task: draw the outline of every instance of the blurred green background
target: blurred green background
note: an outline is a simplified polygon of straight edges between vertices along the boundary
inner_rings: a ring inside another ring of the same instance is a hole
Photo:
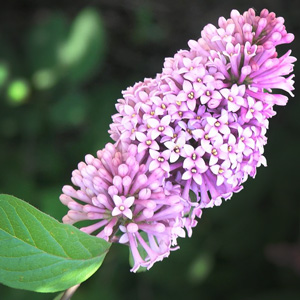
[[[229,17],[230,10],[235,8],[242,12],[252,6],[258,11],[265,7],[285,18],[288,31],[297,35],[292,47],[294,56],[299,57],[299,7],[296,1],[252,1],[247,4],[241,1],[163,0],[140,1],[128,0],[71,1],[63,0],[12,0],[1,3],[0,24],[0,192],[14,195],[25,200],[60,220],[67,210],[58,200],[63,185],[70,183],[71,172],[88,152],[93,154],[110,140],[107,132],[116,101],[121,95],[121,90],[146,77],[153,77],[161,70],[164,57],[173,55],[177,50],[187,48],[187,40],[199,38],[201,29],[208,23],[216,24],[219,16]],[[245,185],[245,189],[220,207],[206,210],[192,237],[179,240],[180,250],[173,252],[168,259],[158,263],[148,272],[137,274],[129,273],[128,248],[120,245],[114,245],[100,270],[79,288],[72,300],[89,299],[181,299],[188,297],[205,300],[225,299],[240,300],[300,300],[300,213],[299,200],[300,106],[297,97],[291,99],[287,107],[276,107],[278,114],[270,121],[269,140],[265,150],[269,167],[259,169],[255,180],[250,179]],[[0,299],[53,299],[55,295],[41,294],[11,289],[0,285]],[[285,46],[278,49],[282,55],[290,46]],[[295,73],[299,73],[299,67],[296,63]],[[296,96],[298,85],[296,81]]]

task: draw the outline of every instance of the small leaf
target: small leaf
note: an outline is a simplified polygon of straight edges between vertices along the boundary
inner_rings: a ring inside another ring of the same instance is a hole
[[[58,60],[61,66],[63,66],[67,72],[68,79],[72,82],[78,82],[86,79],[94,70],[99,68],[99,66],[103,59],[104,55],[106,42],[105,41],[105,33],[101,18],[96,9],[92,8],[84,8],[76,17],[71,26],[69,37],[61,46],[58,53]]]
[[[25,202],[12,196],[6,195],[0,195],[0,282],[11,287],[39,292],[55,292],[65,290],[70,287],[80,283],[87,279],[100,267],[109,248],[110,244],[99,238],[91,236],[70,225],[61,223]]]

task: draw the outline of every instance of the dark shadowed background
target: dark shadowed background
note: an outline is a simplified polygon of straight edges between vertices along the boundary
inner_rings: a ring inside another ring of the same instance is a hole
[[[188,39],[199,39],[201,29],[208,23],[216,24],[219,16],[229,17],[231,9],[235,8],[242,12],[250,7],[260,10],[266,8],[285,18],[287,30],[295,34],[296,39],[291,46],[278,47],[281,54],[292,47],[294,56],[299,57],[299,22],[300,13],[298,1],[284,1],[266,0],[254,1],[154,0],[148,1],[116,0],[83,1],[51,0],[13,0],[1,3],[0,19],[0,193],[14,194],[60,220],[67,210],[58,200],[63,184],[70,184],[70,174],[87,153],[94,154],[110,140],[107,132],[116,101],[121,95],[121,90],[147,77],[154,77],[161,69],[165,57],[174,55],[177,50],[187,48]],[[298,86],[296,74],[296,97],[291,99],[286,107],[276,107],[277,115],[271,121],[265,153],[269,167],[259,169],[255,180],[249,179],[243,191],[219,207],[205,211],[192,238],[178,239],[181,249],[172,253],[169,258],[156,264],[147,273],[131,274],[128,262],[128,247],[114,244],[101,269],[79,288],[72,300],[89,299],[137,299],[150,300],[191,298],[206,300],[224,299],[237,300],[300,300],[300,258],[299,155],[300,105],[297,96]],[[0,299],[53,299],[55,294],[38,294],[0,286]],[[295,63],[295,74],[299,72],[299,64]]]

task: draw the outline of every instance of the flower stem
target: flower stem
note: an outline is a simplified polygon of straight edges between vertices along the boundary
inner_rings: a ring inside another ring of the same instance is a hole
[[[59,300],[70,300],[73,295],[76,291],[80,285],[81,284],[78,284],[76,285],[72,287],[71,287],[65,291],[61,299]]]

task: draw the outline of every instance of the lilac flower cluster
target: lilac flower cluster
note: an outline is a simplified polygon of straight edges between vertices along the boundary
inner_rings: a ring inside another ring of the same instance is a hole
[[[164,169],[166,177],[181,185],[183,190],[182,197],[189,201],[189,191],[193,191],[201,209],[221,204],[222,198],[229,199],[234,192],[238,192],[249,175],[254,177],[257,169],[261,164],[266,165],[266,161],[263,155],[269,118],[275,115],[273,105],[285,105],[288,97],[278,94],[272,94],[272,88],[281,89],[293,95],[293,76],[284,77],[292,72],[295,58],[290,55],[290,50],[280,58],[275,50],[277,45],[291,42],[295,36],[286,32],[283,18],[276,18],[275,14],[264,10],[257,17],[253,8],[241,15],[233,9],[230,19],[219,18],[219,29],[211,24],[205,27],[198,41],[189,41],[190,50],[180,50],[174,57],[165,59],[163,71],[154,79],[147,79],[126,90],[116,106],[118,113],[114,115],[111,127],[111,137],[116,141],[137,144],[139,151],[147,149],[153,160],[152,167]]]
[[[256,174],[256,168],[267,163],[263,155],[269,118],[275,115],[274,105],[286,105],[288,98],[284,95],[272,93],[272,89],[281,89],[293,96],[293,64],[296,60],[289,52],[279,58],[275,46],[292,42],[294,36],[286,32],[283,19],[265,9],[257,17],[253,8],[241,15],[234,9],[229,19],[220,18],[218,28],[210,24],[205,27],[198,41],[189,41],[190,50],[180,50],[173,58],[166,58],[162,72],[153,79],[147,78],[124,91],[116,106],[118,113],[114,115],[110,130],[111,137],[116,143],[107,145],[104,150],[98,151],[97,156],[87,155],[84,162],[79,163],[78,169],[73,172],[72,181],[78,190],[66,185],[59,200],[70,209],[63,221],[71,224],[84,220],[92,220],[93,224],[80,229],[112,242],[129,244],[134,263],[132,271],[136,271],[140,266],[149,268],[156,262],[169,255],[170,251],[177,249],[176,238],[185,236],[185,227],[190,237],[197,222],[194,217],[200,217],[203,208],[212,207],[231,197],[233,193],[241,190],[243,182]]]

